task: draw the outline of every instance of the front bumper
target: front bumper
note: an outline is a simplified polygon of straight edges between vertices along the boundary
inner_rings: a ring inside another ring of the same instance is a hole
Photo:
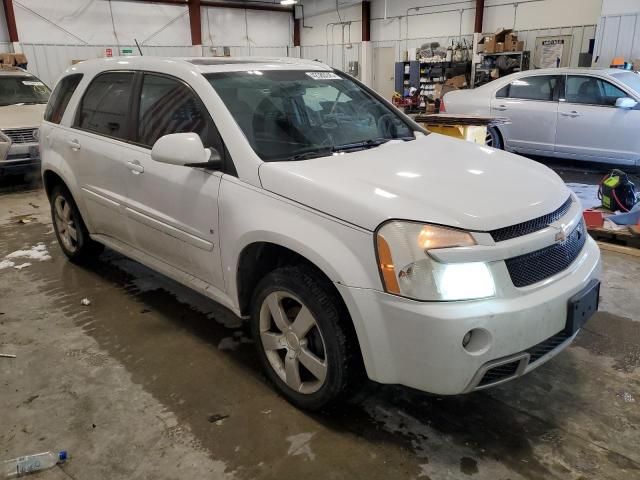
[[[536,286],[520,289],[513,289],[514,293],[506,298],[499,297],[485,300],[461,302],[419,302],[369,289],[362,289],[337,285],[348,307],[355,325],[368,375],[372,380],[382,383],[399,384],[436,394],[459,394],[501,382],[480,385],[487,370],[516,361],[514,370],[505,380],[517,377],[542,364],[570,344],[574,337],[557,338],[566,326],[568,300],[594,279],[599,279],[601,274],[600,251],[589,236],[581,253],[568,269]],[[462,347],[462,338],[473,328],[486,332],[487,346],[472,352]],[[529,365],[526,352],[549,341],[555,341],[550,350]]]
[[[37,143],[20,143],[11,145],[5,159],[0,160],[0,176],[5,175],[11,175],[35,172],[39,171],[41,163],[38,145]]]

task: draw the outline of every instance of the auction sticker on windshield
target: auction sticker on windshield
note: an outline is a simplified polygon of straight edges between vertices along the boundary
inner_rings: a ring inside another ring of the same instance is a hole
[[[330,72],[305,72],[307,76],[317,80],[328,80],[341,79],[341,77],[334,73]]]
[[[27,86],[44,86],[44,84],[42,82],[38,81],[22,81],[23,84]]]

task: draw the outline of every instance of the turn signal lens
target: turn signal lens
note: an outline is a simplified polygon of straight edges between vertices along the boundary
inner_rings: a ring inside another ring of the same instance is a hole
[[[425,251],[432,249],[456,247],[474,246],[476,243],[469,233],[458,230],[430,225],[425,225],[421,230],[418,236],[418,244],[421,249]]]
[[[400,289],[397,278],[396,279],[395,269],[389,246],[386,240],[381,236],[377,236],[377,246],[379,266],[387,292],[396,294],[400,294]]]

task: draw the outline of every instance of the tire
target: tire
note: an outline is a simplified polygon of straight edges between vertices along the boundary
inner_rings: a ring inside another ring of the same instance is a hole
[[[504,148],[503,141],[500,132],[494,127],[490,127],[487,129],[486,142],[485,140],[486,145],[500,150]]]
[[[104,248],[102,244],[96,242],[91,239],[77,206],[69,190],[64,185],[57,185],[53,188],[49,198],[53,225],[58,242],[63,252],[72,262],[81,263],[94,259],[101,253]]]
[[[254,292],[251,311],[251,329],[261,363],[268,377],[285,398],[299,408],[312,411],[333,405],[344,398],[361,384],[363,370],[359,347],[348,313],[324,279],[313,269],[304,265],[279,268],[266,275],[259,283]]]

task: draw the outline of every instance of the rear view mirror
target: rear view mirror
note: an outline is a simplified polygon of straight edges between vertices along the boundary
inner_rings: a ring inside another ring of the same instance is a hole
[[[163,136],[154,143],[151,153],[152,159],[158,162],[181,166],[206,167],[204,168],[219,169],[222,165],[222,160],[218,151],[214,149],[208,149],[204,147],[198,134],[194,133],[177,133]]]
[[[638,104],[638,102],[628,97],[617,98],[615,105],[618,108],[627,109],[631,109],[635,108]]]

